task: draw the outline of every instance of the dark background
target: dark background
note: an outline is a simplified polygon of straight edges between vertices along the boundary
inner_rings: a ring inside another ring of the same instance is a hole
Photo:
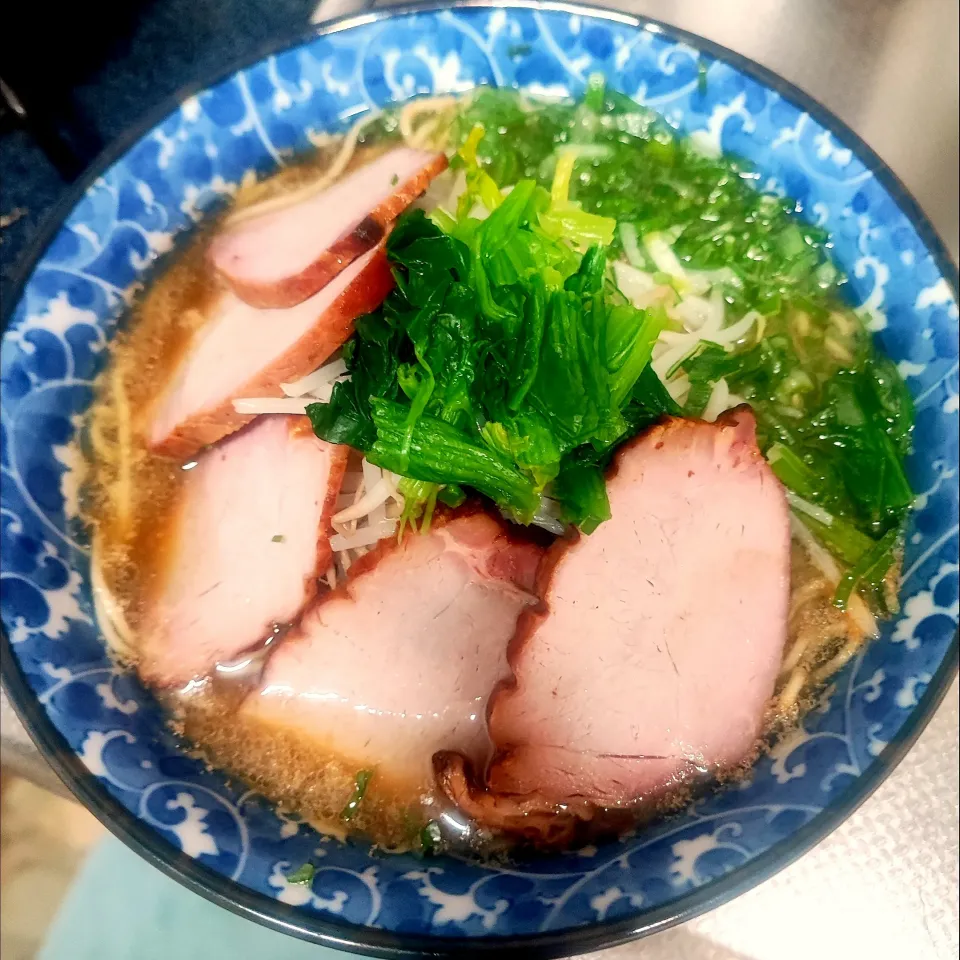
[[[250,57],[275,38],[306,28],[317,0],[99,0],[49,4],[31,0],[10,0],[0,11],[0,77],[23,107],[25,117],[0,99],[0,216],[14,221],[0,229],[0,304],[6,309],[18,263],[47,214],[74,180],[105,146],[134,126],[143,116],[180,89],[210,77],[238,59]]]

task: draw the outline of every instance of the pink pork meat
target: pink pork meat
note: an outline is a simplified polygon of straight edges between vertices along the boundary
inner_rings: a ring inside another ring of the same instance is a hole
[[[311,739],[324,750],[361,768],[376,768],[378,784],[403,792],[430,789],[433,753],[452,748],[481,764],[488,758],[490,746],[485,724],[486,703],[496,684],[507,673],[506,647],[522,610],[535,600],[531,592],[541,549],[533,544],[511,540],[504,523],[485,512],[466,510],[448,519],[438,518],[428,534],[408,533],[401,542],[385,541],[351,568],[347,583],[322,599],[304,616],[300,629],[287,637],[268,661],[259,695],[251,695],[244,703],[243,713]]]
[[[445,155],[397,147],[319,192],[300,191],[286,204],[257,215],[252,211],[233,225],[229,225],[212,241],[209,251],[211,263],[242,300],[256,307],[291,307],[316,294],[351,262],[382,240],[389,224],[419,196],[448,164]]]
[[[317,295],[288,310],[264,310],[250,306],[226,291],[192,341],[171,380],[151,412],[148,439],[152,450],[162,455],[186,459],[252,420],[254,415],[236,413],[232,400],[244,397],[265,398],[283,397],[281,383],[293,381],[317,368],[352,335],[354,319],[377,308],[393,287],[393,277],[382,245],[355,262]]]
[[[714,424],[671,418],[620,449],[607,481],[612,517],[589,536],[556,543],[545,556],[538,575],[539,606],[523,615],[508,654],[514,678],[491,699],[490,732],[498,752],[485,778],[488,792],[466,789],[463,760],[448,756],[437,757],[438,778],[448,794],[476,817],[515,829],[552,807],[631,807],[655,800],[704,773],[729,769],[752,756],[780,665],[787,625],[790,553],[789,518],[784,492],[756,446],[754,417],[747,408],[737,408]]]
[[[140,673],[150,682],[163,687],[179,687],[262,643],[279,626],[293,623],[317,591],[317,578],[326,572],[331,561],[330,522],[346,465],[348,450],[316,439],[305,416],[260,416],[254,424],[205,453],[185,477],[165,540],[161,568],[154,577],[142,622],[146,625],[140,640]]]

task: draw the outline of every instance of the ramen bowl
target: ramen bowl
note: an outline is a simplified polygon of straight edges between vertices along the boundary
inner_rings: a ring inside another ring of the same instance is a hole
[[[889,170],[848,128],[787,83],[727,50],[659,25],[619,14],[565,5],[475,5],[366,15],[322,26],[184,96],[109,151],[68,197],[27,264],[2,343],[2,573],[3,679],[12,701],[42,752],[77,797],[134,850],[190,888],[243,916],[308,940],[376,955],[473,955],[505,950],[525,957],[566,955],[606,946],[688,919],[753,886],[810,848],[854,810],[897,764],[934,711],[957,668],[958,570],[958,324],[956,271],[923,214]],[[234,192],[249,170],[265,175],[308,146],[314,134],[343,132],[361,113],[423,95],[461,93],[481,84],[512,85],[542,95],[579,95],[592,72],[665,116],[668,122],[754,164],[764,188],[796,197],[805,216],[828,230],[857,308],[906,379],[917,408],[909,477],[918,496],[907,534],[900,613],[834,679],[802,724],[759,760],[747,779],[697,799],[687,810],[613,842],[507,866],[383,853],[322,835],[190,756],[166,725],[162,709],[134,675],[111,664],[91,601],[89,547],[78,511],[80,456],[74,441],[113,335],[155,261]],[[288,873],[308,860],[317,866],[310,885],[289,882]]]

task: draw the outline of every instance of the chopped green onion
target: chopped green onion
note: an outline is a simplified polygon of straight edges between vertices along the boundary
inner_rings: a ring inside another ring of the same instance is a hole
[[[834,597],[834,605],[844,611],[853,592],[861,581],[876,587],[893,565],[895,552],[900,539],[901,531],[899,527],[891,530],[862,555],[859,561],[846,572],[837,587]]]
[[[307,862],[286,876],[286,879],[288,883],[307,886],[311,885],[316,873],[316,869],[311,863]]]
[[[829,527],[835,522],[835,518],[826,510],[821,507],[802,498],[789,489],[786,492],[788,502],[794,510],[805,514],[809,517],[817,521],[825,526]]]
[[[457,225],[457,221],[441,207],[437,207],[428,214],[429,219],[435,223],[440,229],[446,233],[450,234]]]
[[[368,770],[360,770],[355,777],[355,785],[354,790],[350,798],[340,814],[340,819],[344,821],[349,821],[354,817],[365,795],[370,782],[374,775],[374,771]]]
[[[440,850],[443,841],[441,829],[437,821],[429,820],[419,833],[419,839],[421,851],[426,855],[435,854]]]
[[[613,219],[585,212],[573,204],[567,203],[560,205],[555,205],[540,215],[539,224],[547,233],[558,239],[565,239],[581,246],[598,243],[608,246],[612,241],[617,222]]]
[[[559,151],[559,156],[551,188],[551,200],[554,205],[559,205],[568,201],[570,181],[577,156],[576,148],[568,147]]]
[[[697,87],[698,93],[701,97],[706,95],[708,87],[708,65],[702,55],[698,57],[697,66]]]
[[[643,241],[647,253],[659,272],[668,276],[673,283],[677,285],[679,289],[684,290],[690,286],[689,278],[685,269],[669,243],[666,235],[660,231],[644,234]]]
[[[664,381],[670,381],[683,366],[699,352],[701,342],[697,342],[687,353],[682,356],[675,362],[671,366],[666,372],[664,376]]]
[[[602,73],[593,73],[588,78],[583,101],[585,106],[595,113],[601,113],[603,109],[606,86],[606,79]]]
[[[785,493],[789,504],[796,512],[804,514],[804,521],[810,528],[831,550],[837,556],[847,564],[856,564],[872,548],[874,541],[859,531],[851,524],[835,516],[825,509],[800,497],[788,488]]]
[[[817,478],[813,471],[789,448],[779,443],[774,443],[767,452],[766,458],[777,477],[792,494],[797,497],[803,496],[808,498],[814,494]],[[799,506],[800,511],[810,513]],[[808,501],[802,501],[805,505]]]
[[[625,256],[630,264],[635,267],[641,269],[645,266],[645,262],[639,246],[639,238],[637,229],[634,224],[625,222],[618,225],[618,229]]]

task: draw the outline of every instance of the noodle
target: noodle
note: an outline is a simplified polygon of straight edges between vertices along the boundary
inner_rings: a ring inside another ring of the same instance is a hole
[[[280,210],[305,200],[326,189],[340,178],[354,157],[363,130],[383,117],[383,111],[373,110],[360,117],[342,137],[337,154],[322,175],[299,189],[284,192],[255,204],[237,209],[226,216],[222,222],[224,226],[233,226],[255,217]],[[449,108],[456,102],[453,96],[441,96],[412,101],[403,107],[399,115],[399,130],[404,143],[413,148],[422,149],[430,145],[432,137],[440,126],[443,117],[437,116],[414,129],[413,120],[422,114],[437,113]],[[324,147],[333,139],[326,135],[307,134],[315,147]]]
[[[804,558],[820,575],[810,578],[794,576],[788,622],[791,639],[780,669],[781,688],[777,701],[779,712],[786,713],[795,707],[800,697],[807,689],[820,685],[847,663],[861,647],[865,639],[877,633],[876,620],[860,595],[854,592],[844,612],[833,605],[833,596],[842,574],[834,559],[826,552],[803,522],[794,513],[791,517],[791,530],[794,541]],[[793,565],[796,569],[801,561],[795,556]],[[838,653],[837,642],[842,644]]]
[[[108,649],[121,661],[132,659],[135,651],[134,635],[127,621],[120,603],[107,586],[102,567],[102,536],[95,531],[92,544],[90,568],[91,592],[96,618],[107,642]]]
[[[824,346],[828,353],[836,359],[844,363],[849,364],[853,362],[853,356],[848,349],[831,336],[827,336],[824,340]]]
[[[124,386],[122,366],[114,365],[111,381],[113,398],[117,419],[117,475],[115,486],[116,519],[124,531],[128,530],[131,521],[132,503],[131,468],[132,458],[131,444],[132,436],[130,412],[128,400]]]
[[[324,174],[297,190],[283,192],[276,196],[234,211],[225,217],[222,222],[224,226],[233,226],[255,217],[280,210],[309,198],[325,189],[339,178],[353,158],[361,132],[367,126],[382,116],[381,111],[371,111],[357,120],[344,137],[338,152],[333,161]],[[314,135],[309,137],[316,148],[326,145],[328,138]]]
[[[388,498],[396,494],[393,484],[387,477],[383,477],[380,481],[351,506],[334,516],[333,523],[343,523],[350,521],[355,521],[367,515],[370,511],[384,503]]]
[[[430,138],[436,131],[442,120],[442,116],[437,116],[423,124],[418,129],[414,129],[414,119],[425,113],[441,113],[456,104],[456,99],[451,96],[436,96],[412,101],[402,108],[399,115],[399,131],[407,145],[416,148],[423,148],[430,143]]]
[[[800,663],[810,644],[816,638],[816,630],[806,629],[798,631],[796,639],[788,651],[781,666],[780,676],[788,674]]]
[[[806,685],[809,678],[807,669],[799,666],[790,677],[778,698],[778,707],[781,713],[787,713],[795,707],[799,699],[800,694]]]
[[[879,630],[876,619],[862,598],[859,593],[853,593],[848,603],[848,615],[853,623],[858,627],[865,637],[874,637],[878,635]]]
[[[791,603],[789,615],[789,620],[793,621],[797,613],[808,603],[824,590],[827,585],[824,580],[812,579],[805,584],[793,590],[791,597]]]
[[[109,427],[109,421],[113,420],[115,430],[116,413],[110,408],[104,408],[91,418],[88,433],[94,462],[100,465],[116,465],[116,443],[106,438],[105,432]]]
[[[814,672],[811,679],[813,683],[822,683],[848,663],[862,646],[863,638],[851,635],[841,651]]]

